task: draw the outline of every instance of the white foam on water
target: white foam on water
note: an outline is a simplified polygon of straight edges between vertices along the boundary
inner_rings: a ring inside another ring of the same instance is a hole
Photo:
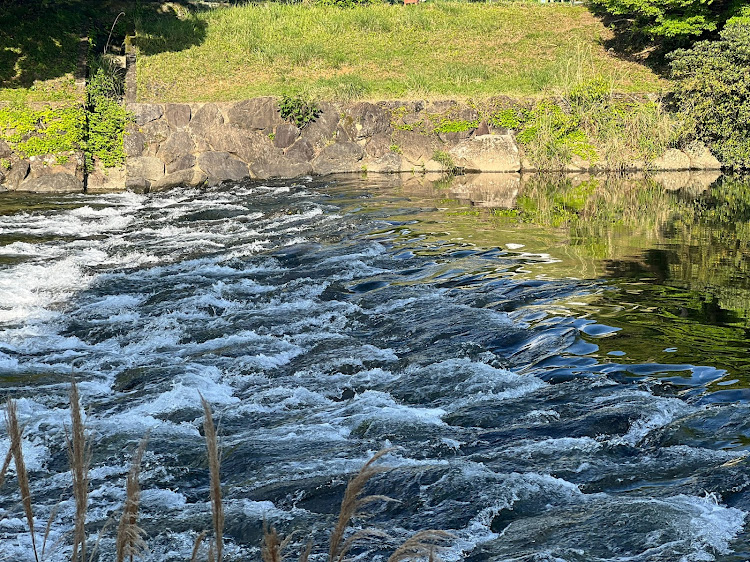
[[[612,438],[611,442],[615,444],[624,444],[632,446],[636,446],[653,431],[664,427],[679,417],[684,416],[692,412],[695,408],[676,398],[668,398],[655,396],[646,392],[632,392],[620,393],[615,399],[621,403],[629,398],[634,398],[638,400],[639,406],[642,411],[642,417],[635,421],[624,435]],[[602,402],[610,399],[598,399],[594,402]]]
[[[571,451],[590,452],[596,451],[602,447],[601,443],[589,437],[574,438],[566,437],[564,438],[554,438],[531,442],[522,442],[521,444],[512,446],[507,449],[507,453],[517,455],[528,458],[538,454],[549,455],[554,455]]]

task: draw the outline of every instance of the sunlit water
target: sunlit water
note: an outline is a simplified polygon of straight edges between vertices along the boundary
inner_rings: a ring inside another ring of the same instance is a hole
[[[89,523],[92,544],[105,521],[119,517],[130,460],[142,436],[150,434],[142,475],[141,521],[149,549],[142,560],[189,561],[196,535],[212,526],[199,392],[214,406],[221,442],[228,560],[259,560],[260,529],[264,518],[293,539],[288,552],[293,560],[309,538],[315,546],[311,560],[322,560],[347,480],[376,450],[393,447],[367,491],[398,500],[369,505],[370,518],[355,520],[354,527],[373,526],[390,536],[362,542],[352,553],[359,560],[384,560],[406,537],[425,528],[452,532],[443,560],[609,561],[738,561],[750,558],[747,524],[750,505],[747,309],[750,206],[741,202],[748,185],[727,178],[707,191],[694,186],[671,192],[653,183],[492,180],[488,182],[369,179],[241,184],[149,195],[123,194],[0,199],[0,389],[19,403],[39,539],[56,504],[45,559],[69,559],[73,508],[65,442],[70,374],[77,376],[93,446]],[[31,560],[30,542],[13,475],[0,490],[0,561]],[[101,534],[101,560],[113,559],[113,524]],[[10,441],[1,429],[0,452],[4,457]]]

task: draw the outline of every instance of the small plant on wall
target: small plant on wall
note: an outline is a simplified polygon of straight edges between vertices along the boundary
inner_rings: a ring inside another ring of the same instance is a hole
[[[284,95],[279,102],[279,110],[282,118],[289,121],[301,129],[308,125],[316,119],[320,113],[319,105],[314,101],[302,96],[288,96]]]

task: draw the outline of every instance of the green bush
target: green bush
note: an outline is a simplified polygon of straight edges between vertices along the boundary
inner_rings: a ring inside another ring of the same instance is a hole
[[[674,98],[678,109],[688,116],[695,124],[695,138],[706,143],[724,164],[736,168],[750,168],[750,65],[750,10],[746,10],[744,16],[730,20],[716,41],[705,41],[697,43],[689,50],[677,50],[671,57],[671,74],[674,81]]]
[[[121,103],[120,99],[123,89],[123,79],[119,69],[104,62],[98,65],[87,87],[87,105],[88,129],[85,145],[86,154],[89,165],[92,157],[98,158],[106,168],[123,164],[125,160],[123,145],[123,139],[125,128],[130,118],[128,113]]]
[[[316,119],[320,112],[320,110],[316,102],[300,96],[283,96],[278,104],[281,117],[291,122],[301,129]]]

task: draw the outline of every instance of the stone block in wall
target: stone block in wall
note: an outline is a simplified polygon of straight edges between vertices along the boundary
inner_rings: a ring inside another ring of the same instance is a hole
[[[127,176],[126,174],[125,185],[126,190],[131,191],[137,193],[146,193],[149,191],[151,183],[150,181],[142,177]]]
[[[66,173],[83,179],[82,163],[83,163],[82,155],[76,154],[68,154],[66,159],[63,163],[59,163],[59,157],[52,154],[42,155],[33,156],[28,159],[29,163],[29,176],[34,178],[61,173]]]
[[[367,102],[360,102],[351,107],[343,121],[343,126],[350,140],[354,141],[368,138],[376,134],[390,132],[391,126],[391,112],[377,105]]]
[[[274,135],[274,145],[278,148],[286,148],[292,146],[300,134],[300,129],[294,125],[289,123],[283,123],[276,127]]]
[[[15,160],[12,164],[10,170],[6,173],[5,184],[6,187],[11,190],[15,190],[27,176],[30,168],[29,162],[26,160]]]
[[[124,166],[120,167],[116,167],[104,168],[100,162],[95,162],[94,169],[88,176],[87,185],[86,187],[87,191],[92,193],[99,192],[104,192],[121,191],[125,185],[126,174]]]
[[[433,157],[435,151],[443,149],[442,145],[435,137],[408,130],[396,130],[393,134],[393,143],[401,152],[405,161],[413,165],[421,166]]]
[[[249,169],[247,164],[238,158],[226,152],[219,152],[218,151],[201,153],[196,160],[199,167],[208,177],[208,183],[215,184],[227,180],[231,180],[238,181],[250,176]]]
[[[164,115],[170,128],[174,130],[178,130],[187,127],[190,122],[191,116],[191,107],[187,104],[181,104],[171,103],[165,105]]]
[[[208,179],[208,174],[197,168],[190,168],[170,173],[158,180],[152,183],[150,187],[150,191],[160,191],[181,186],[194,187],[198,187],[204,184]]]
[[[518,147],[514,138],[510,135],[484,135],[462,141],[448,151],[456,166],[461,167],[470,172],[519,172],[521,167]]]
[[[227,121],[235,125],[240,128],[250,130],[260,130],[271,129],[282,121],[278,108],[277,100],[272,97],[261,97],[243,101],[233,104],[227,111]]]
[[[159,158],[153,157],[135,157],[127,159],[126,166],[126,172],[128,177],[139,178],[143,178],[152,182],[157,180],[164,176],[165,172],[165,165]]]
[[[195,155],[191,154],[184,154],[165,166],[166,172],[168,174],[188,169],[193,167],[196,163],[196,159]]]
[[[206,103],[194,112],[190,122],[189,128],[196,137],[205,137],[210,130],[224,124],[224,118],[219,108],[214,103]]]
[[[256,161],[249,167],[253,177],[260,179],[281,178],[293,178],[312,174],[313,170],[313,166],[309,161],[297,159],[278,154],[274,154]]]
[[[333,138],[338,126],[340,117],[339,112],[332,104],[324,103],[320,107],[321,111],[316,120],[305,127],[302,131],[302,138],[307,140],[313,147],[317,151],[325,147]]]
[[[155,104],[150,104],[137,103],[128,105],[128,110],[132,112],[137,125],[142,126],[150,122],[160,119],[163,115],[163,111],[161,105]]]
[[[12,155],[12,151],[10,147],[5,141],[1,140],[0,141],[0,158],[4,159],[8,159]]]
[[[363,150],[358,144],[351,142],[345,142],[343,143],[334,143],[324,148],[316,158],[312,162],[314,173],[321,175],[350,172],[359,170],[361,166],[360,162],[363,156]]]
[[[227,152],[235,155],[247,163],[251,163],[274,152],[278,151],[266,135],[258,131],[241,130],[232,125],[224,124],[210,129],[206,132],[205,139],[212,151],[221,152]]]
[[[195,148],[195,144],[190,134],[185,131],[175,131],[165,141],[161,143],[157,152],[156,156],[161,159],[164,163],[168,165],[183,157],[191,154]]]
[[[161,120],[152,121],[139,128],[144,135],[145,143],[150,146],[157,146],[165,141],[169,138],[171,131],[168,125],[165,121],[160,119]]]
[[[388,133],[380,133],[371,137],[365,145],[365,154],[372,158],[379,158],[391,153],[391,146],[393,143],[391,139],[391,135]]]
[[[83,192],[83,182],[73,175],[66,173],[55,174],[37,177],[27,177],[18,187],[16,191],[43,193],[58,193]]]
[[[401,155],[392,152],[388,152],[381,156],[376,158],[366,158],[363,162],[363,166],[367,172],[384,173],[397,173],[401,171],[402,163],[402,159]]]
[[[131,127],[125,133],[123,139],[123,146],[124,154],[128,157],[135,157],[140,156],[143,154],[145,142],[145,136],[139,131]]]
[[[689,170],[691,166],[690,158],[683,152],[674,148],[670,148],[661,156],[650,163],[649,168],[656,171],[670,171]]]
[[[311,143],[306,138],[299,138],[292,146],[287,149],[285,153],[287,156],[296,160],[309,161],[313,159],[315,151]]]

